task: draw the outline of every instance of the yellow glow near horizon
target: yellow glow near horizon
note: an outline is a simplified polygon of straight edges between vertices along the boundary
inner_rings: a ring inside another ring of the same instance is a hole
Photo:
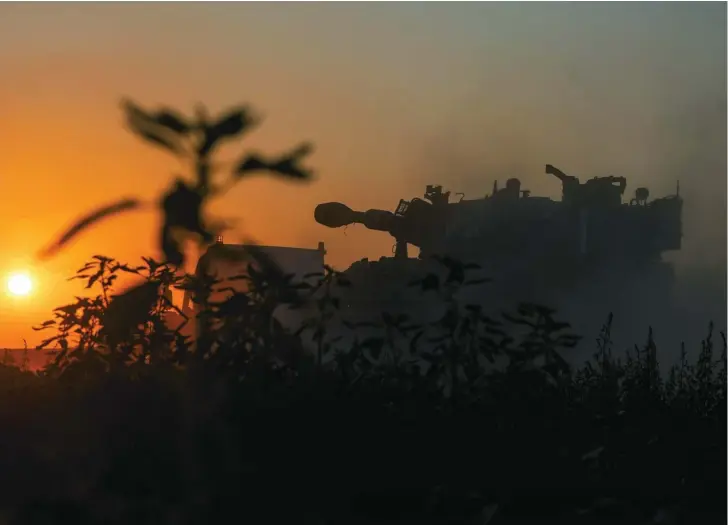
[[[32,281],[28,273],[18,273],[14,273],[9,276],[7,282],[7,289],[10,294],[14,296],[28,296],[32,290],[33,286]]]

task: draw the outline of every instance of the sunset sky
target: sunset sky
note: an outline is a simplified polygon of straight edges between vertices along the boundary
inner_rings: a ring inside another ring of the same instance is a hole
[[[96,252],[131,261],[155,252],[155,213],[131,214],[114,218],[83,235],[72,247],[48,263],[34,262],[34,254],[84,211],[126,195],[153,199],[182,168],[170,155],[144,144],[124,129],[118,100],[127,95],[147,108],[163,103],[189,112],[199,100],[215,111],[240,102],[249,103],[266,117],[263,125],[246,139],[248,147],[276,153],[308,139],[317,147],[308,162],[318,173],[318,181],[306,187],[263,178],[243,183],[210,208],[215,216],[240,219],[229,240],[251,235],[266,244],[312,247],[325,240],[329,262],[342,269],[355,259],[391,254],[392,239],[357,227],[331,231],[313,222],[316,203],[338,199],[354,208],[394,208],[400,199],[421,196],[426,184],[440,183],[471,198],[489,192],[494,179],[518,176],[533,193],[557,196],[561,187],[542,172],[546,162],[580,176],[619,174],[628,177],[628,192],[648,184],[654,197],[673,192],[678,178],[686,201],[685,252],[679,260],[684,268],[725,266],[726,130],[726,3],[513,3],[246,3],[52,3],[0,4],[0,186],[2,193],[0,240],[0,346],[21,347],[23,336],[33,345],[39,338],[28,327],[49,317],[52,307],[70,301],[79,286],[63,281]],[[20,300],[5,295],[5,275],[16,270],[28,270],[36,282],[35,294]]]

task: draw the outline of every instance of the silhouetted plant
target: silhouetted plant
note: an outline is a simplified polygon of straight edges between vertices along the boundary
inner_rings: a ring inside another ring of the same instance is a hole
[[[370,488],[382,483],[381,491],[397,493],[386,477],[401,485],[422,486],[421,494],[396,504],[421,519],[439,512],[451,517],[459,509],[495,508],[504,521],[537,499],[511,472],[516,471],[538,486],[548,483],[580,489],[557,505],[570,509],[581,508],[587,517],[599,512],[599,500],[619,495],[616,486],[650,486],[643,503],[654,510],[663,504],[660,495],[679,493],[681,487],[721,486],[723,474],[700,459],[706,446],[714,457],[721,457],[719,424],[725,421],[725,385],[725,345],[720,359],[713,358],[713,337],[707,337],[696,365],[688,365],[686,356],[665,382],[659,378],[655,344],[650,332],[647,343],[624,360],[616,360],[610,350],[611,315],[599,337],[594,361],[575,371],[560,359],[559,350],[576,343],[549,308],[526,304],[499,320],[489,318],[475,305],[461,305],[454,299],[459,286],[467,286],[469,267],[463,278],[430,277],[412,284],[444,298],[443,316],[419,327],[403,316],[381,314],[383,337],[363,339],[351,349],[335,348],[337,335],[326,339],[328,324],[339,312],[335,287],[350,285],[343,276],[327,268],[317,285],[297,286],[252,264],[228,282],[244,281],[244,292],[228,288],[213,275],[180,276],[170,267],[146,258],[144,266],[133,267],[98,256],[78,274],[97,295],[56,311],[54,340],[64,347],[44,380],[54,381],[55,371],[72,371],[76,383],[91,374],[98,378],[118,364],[125,364],[118,395],[129,395],[135,387],[159,397],[175,383],[161,377],[166,373],[181,374],[187,416],[210,431],[186,430],[185,463],[205,480],[193,490],[208,490],[219,508],[229,508],[213,495],[223,481],[251,496],[248,502],[261,512],[271,468],[303,483],[296,469],[317,469],[337,483],[323,482],[342,503],[328,503],[330,510],[316,509],[322,514],[385,516]],[[119,272],[154,283],[193,289],[199,313],[207,313],[207,353],[161,325],[166,296],[158,287],[138,324],[113,332],[118,337],[111,342],[106,311],[116,300],[113,290]],[[348,434],[346,447],[372,447],[368,432],[382,432],[396,440],[404,425],[416,425],[418,439],[392,453],[384,442],[374,448],[390,465],[368,455],[370,466],[349,472],[328,456],[340,447],[330,441],[330,433],[354,424],[364,435]],[[283,328],[272,322],[275,305],[300,300],[319,309],[300,333],[313,329],[315,346],[307,351],[299,339],[296,360],[290,356],[295,339],[281,337]],[[277,434],[292,436],[293,430],[312,456],[281,452]],[[659,466],[680,442],[694,459]],[[443,457],[416,464],[413,457],[436,445],[450,452]],[[293,480],[280,489],[304,506],[303,494],[314,495]],[[249,447],[273,451],[283,458],[254,459],[241,452]],[[233,458],[254,477],[235,478],[224,466]],[[542,513],[557,503],[537,498]],[[680,416],[687,427],[676,429],[670,418]],[[366,493],[371,501],[362,507],[357,498]],[[91,355],[105,367],[90,368]],[[705,474],[698,474],[694,462],[700,461]],[[327,350],[335,355],[333,362],[324,360]],[[496,458],[480,449],[499,451]],[[227,460],[213,450],[224,448]],[[251,427],[262,437],[251,437]]]
[[[15,358],[14,358],[9,349],[8,351],[7,349],[3,351],[3,356],[1,362],[0,360],[0,365],[5,366],[11,366],[15,364]]]
[[[334,288],[348,288],[351,284],[340,272],[335,271],[332,267],[325,265],[323,273],[314,273],[303,275],[304,279],[318,278],[316,284],[312,286],[304,282],[298,286],[312,291],[311,299],[316,307],[316,315],[305,319],[301,326],[295,333],[298,337],[309,332],[316,346],[316,365],[319,369],[323,367],[326,359],[335,352],[334,346],[342,337],[337,337],[327,340],[327,328],[333,320],[335,315],[341,308],[340,298],[335,296],[333,292]],[[301,304],[295,306],[301,308]]]
[[[131,101],[125,100],[122,104],[129,129],[148,142],[162,147],[192,167],[194,179],[192,185],[179,177],[174,181],[171,189],[162,196],[159,205],[163,214],[159,246],[167,264],[181,265],[183,261],[181,243],[184,237],[195,236],[207,243],[212,241],[216,232],[212,231],[202,216],[203,205],[209,198],[220,194],[239,180],[258,173],[268,173],[291,180],[310,181],[313,176],[311,171],[300,166],[300,161],[312,151],[312,146],[306,142],[286,154],[272,158],[267,158],[258,153],[245,153],[228,173],[228,179],[221,185],[215,185],[212,179],[215,168],[212,158],[214,151],[221,143],[235,138],[253,129],[260,121],[247,106],[234,107],[216,119],[211,118],[203,106],[198,107],[194,118],[186,118],[171,109],[163,108],[153,112],[146,111]],[[48,248],[41,253],[42,258],[52,256],[80,232],[108,216],[139,208],[142,203],[137,199],[125,198],[114,204],[103,207],[79,220]]]
[[[235,107],[213,120],[202,106],[198,107],[194,118],[186,118],[168,107],[152,112],[146,111],[131,101],[125,100],[122,104],[129,129],[148,142],[164,148],[192,167],[194,184],[177,177],[169,191],[162,196],[159,206],[163,215],[159,246],[164,257],[163,264],[179,267],[183,264],[183,242],[193,236],[202,244],[211,242],[216,234],[201,215],[204,204],[211,197],[221,194],[234,183],[255,173],[269,173],[292,180],[310,181],[313,173],[298,164],[312,149],[309,144],[304,144],[277,158],[266,158],[257,153],[245,153],[228,173],[226,182],[217,186],[212,179],[215,169],[212,156],[217,146],[251,130],[260,122],[246,106]],[[159,307],[159,293],[174,283],[170,272],[156,273],[153,267],[146,281],[110,299],[107,293],[117,270],[128,271],[126,266],[116,266],[110,273],[107,258],[98,257],[98,272],[88,278],[88,289],[100,278],[102,294],[94,299],[78,299],[77,303],[57,309],[59,334],[44,342],[42,346],[55,342],[61,347],[55,364],[65,363],[68,357],[77,357],[79,352],[94,352],[99,337],[103,335],[108,347],[130,355],[135,344],[130,338],[136,327],[147,322],[146,315],[154,307]],[[50,257],[81,232],[108,216],[139,208],[143,204],[137,199],[124,198],[116,203],[102,207],[79,220],[48,248],[41,253],[41,257]],[[83,324],[78,330],[78,347],[69,354],[68,341],[70,328],[80,310]],[[157,327],[145,334],[147,338],[169,338],[158,317],[149,322]],[[271,271],[277,270],[271,261],[263,261],[266,256],[258,251],[252,254]],[[152,356],[143,350],[138,359],[149,360]],[[201,353],[206,354],[209,349],[202,349]]]
[[[433,321],[418,323],[405,314],[378,312],[376,322],[348,319],[340,295],[354,284],[327,266],[314,284],[297,283],[260,250],[251,248],[252,262],[217,245],[218,255],[240,262],[240,275],[221,280],[205,267],[192,276],[180,273],[181,243],[174,230],[209,241],[214,232],[201,215],[202,204],[247,174],[265,169],[305,181],[310,176],[295,165],[306,147],[273,161],[245,155],[222,186],[214,183],[211,157],[217,144],[249,129],[254,120],[244,107],[212,121],[201,108],[190,122],[169,110],[148,113],[127,102],[129,125],[138,135],[191,163],[196,182],[177,181],[163,199],[162,262],[149,258],[135,267],[99,255],[77,272],[90,294],[60,308],[38,330],[56,330],[40,347],[58,346],[54,361],[41,375],[10,375],[8,366],[0,366],[4,386],[23,392],[13,398],[33,409],[0,403],[7,454],[0,457],[0,472],[33,472],[39,482],[3,478],[0,506],[19,508],[11,523],[35,523],[41,510],[95,523],[212,523],[236,520],[256,523],[311,522],[375,524],[399,519],[420,524],[439,516],[443,523],[522,523],[531,517],[594,524],[608,507],[621,511],[620,524],[678,501],[683,508],[704,506],[720,517],[725,512],[726,366],[726,340],[717,359],[712,324],[696,363],[689,364],[684,346],[681,361],[664,380],[659,373],[657,350],[651,329],[646,343],[621,359],[615,358],[611,343],[612,315],[599,335],[595,359],[577,370],[561,356],[579,340],[549,307],[526,303],[496,319],[476,304],[461,304],[459,290],[485,281],[470,275],[479,268],[446,258],[435,259],[441,268],[410,285],[438,299],[443,312]],[[168,290],[189,291],[195,307],[193,341],[168,326],[164,317],[174,309]],[[88,216],[59,240],[54,250],[104,216],[139,205],[129,199]],[[285,330],[274,314],[284,304],[310,315],[296,334]],[[119,294],[115,289],[120,275],[141,281]]]
[[[76,302],[54,309],[54,319],[45,322],[34,330],[55,329],[56,333],[43,341],[37,348],[42,349],[54,344],[59,347],[53,362],[47,369],[48,373],[59,373],[76,362],[88,367],[88,362],[97,362],[104,369],[135,363],[156,363],[168,358],[163,354],[174,340],[175,334],[166,327],[163,317],[165,310],[175,307],[162,291],[162,287],[173,286],[179,279],[169,266],[160,264],[150,258],[144,258],[145,265],[134,267],[120,263],[110,258],[97,255],[92,261],[83,266],[71,280],[85,280],[87,290],[99,289],[97,295],[89,297],[76,297]],[[120,272],[141,278],[143,283],[120,295],[113,295],[113,286]]]

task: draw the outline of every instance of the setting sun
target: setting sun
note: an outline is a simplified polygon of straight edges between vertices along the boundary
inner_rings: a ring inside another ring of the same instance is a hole
[[[7,288],[10,294],[16,296],[24,296],[29,294],[32,289],[32,281],[28,274],[24,273],[16,273],[10,275],[7,281]]]

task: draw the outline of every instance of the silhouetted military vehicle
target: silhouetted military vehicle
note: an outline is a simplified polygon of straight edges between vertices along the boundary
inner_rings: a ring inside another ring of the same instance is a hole
[[[635,298],[644,293],[668,295],[673,276],[671,266],[661,260],[663,252],[681,249],[683,200],[677,195],[651,200],[647,188],[637,188],[632,199],[622,202],[627,180],[623,177],[597,177],[583,182],[547,164],[545,172],[559,179],[562,185],[561,201],[534,196],[522,188],[519,179],[511,178],[500,191],[495,182],[492,194],[479,199],[450,201],[451,194],[438,186],[427,186],[423,199],[401,200],[394,212],[383,210],[354,211],[342,203],[333,202],[317,205],[314,215],[317,222],[332,229],[357,223],[390,234],[394,239],[393,257],[385,257],[376,262],[365,260],[356,262],[345,272],[354,283],[351,293],[347,292],[346,304],[355,310],[372,308],[411,311],[422,299],[408,296],[401,287],[414,278],[434,270],[429,261],[433,255],[444,256],[467,263],[477,263],[492,282],[479,288],[469,300],[499,304],[527,300],[562,308],[567,302],[582,310],[586,304],[598,304],[604,315],[617,307],[615,299],[636,305]],[[409,258],[408,245],[419,248],[418,258]]]

